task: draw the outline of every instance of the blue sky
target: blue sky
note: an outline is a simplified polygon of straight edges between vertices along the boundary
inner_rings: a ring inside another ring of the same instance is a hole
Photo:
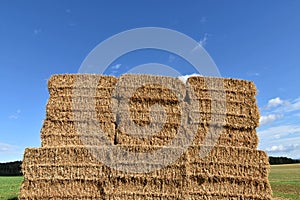
[[[261,111],[261,126],[257,129],[260,137],[260,143],[259,148],[267,151],[270,155],[300,158],[300,98],[299,83],[300,61],[299,57],[300,47],[300,1],[259,0],[249,1],[174,1],[70,1],[17,1],[1,0],[0,5],[0,87],[1,91],[0,106],[0,162],[15,160],[21,160],[25,147],[40,147],[40,131],[45,114],[45,107],[48,97],[47,80],[52,74],[69,73],[76,73],[87,54],[102,41],[115,34],[129,29],[143,27],[162,27],[172,29],[184,33],[197,41],[206,49],[217,65],[222,76],[245,79],[254,81],[258,89],[257,101]],[[139,64],[150,62],[156,62],[172,66],[186,66],[180,70],[187,74],[192,73],[181,59],[165,52],[146,50],[139,52],[131,53],[115,61],[108,73],[120,74],[124,70]]]

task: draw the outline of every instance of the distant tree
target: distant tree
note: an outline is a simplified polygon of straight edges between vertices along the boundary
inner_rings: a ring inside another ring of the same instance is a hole
[[[300,160],[295,160],[290,158],[284,157],[274,157],[270,156],[269,158],[269,162],[271,165],[282,164],[287,164],[300,163]]]
[[[20,161],[16,161],[14,162],[0,163],[0,176],[20,176],[22,175],[21,168],[22,162]]]

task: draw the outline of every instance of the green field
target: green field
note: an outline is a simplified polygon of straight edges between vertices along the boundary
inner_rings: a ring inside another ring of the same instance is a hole
[[[19,192],[20,186],[22,182],[23,178],[22,176],[18,176],[14,177],[0,177],[0,198],[1,200],[3,199],[7,200],[8,199],[17,199],[18,194]]]
[[[300,199],[300,164],[292,164],[288,165],[275,165],[271,166],[271,172],[269,176],[269,179],[273,192],[274,199]],[[23,177],[0,177],[0,199],[17,199],[18,194],[19,190]]]
[[[300,199],[300,164],[291,164],[287,165],[272,165],[271,167],[271,171],[269,176],[269,180],[273,191],[273,195],[276,199],[276,197],[280,197],[288,199]]]

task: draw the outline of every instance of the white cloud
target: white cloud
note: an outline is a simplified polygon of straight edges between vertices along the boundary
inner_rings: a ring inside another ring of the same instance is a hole
[[[192,52],[195,51],[201,47],[204,47],[207,43],[208,37],[208,33],[205,33],[203,37],[203,38],[200,39],[197,46],[193,48],[195,49],[192,50]]]
[[[285,149],[283,145],[274,146],[276,145],[273,146],[269,148],[266,148],[266,151],[271,152],[277,151],[281,151],[285,150]]]
[[[268,154],[275,156],[284,156],[294,158],[299,158],[300,152],[300,125],[280,125],[282,126],[277,126],[268,128],[262,131],[258,130],[259,142],[259,149],[262,149],[268,152]]]
[[[281,135],[279,134],[277,134],[273,136],[273,138],[278,139],[282,138],[281,137]]]
[[[10,119],[17,120],[19,118],[21,111],[19,108],[16,112],[16,113],[11,114],[8,118]]]
[[[268,124],[280,118],[282,118],[282,115],[278,114],[268,114],[270,115],[262,116],[261,115],[259,122],[261,126],[267,124]]]
[[[300,110],[300,98],[298,98],[294,100],[290,101],[286,100],[282,100],[280,97],[276,97],[276,98],[269,100],[267,105],[266,108],[267,109],[276,108],[272,110],[272,112],[277,113],[286,113]]]
[[[258,133],[260,136],[267,137],[276,135],[280,134],[282,138],[282,136],[287,136],[295,133],[299,133],[300,135],[300,125],[284,125],[280,126],[272,127],[262,131],[258,131]]]
[[[7,153],[16,152],[16,150],[20,147],[12,145],[0,142],[0,153]]]
[[[287,146],[281,145],[274,145],[268,148],[266,148],[266,151],[269,153],[276,153],[285,152],[285,153],[297,150],[300,148],[300,145],[298,144],[292,144],[288,145],[285,145]]]
[[[22,149],[18,146],[5,143],[4,143],[0,141],[0,162],[8,162],[18,160],[22,160],[24,149]]]
[[[208,35],[209,34],[205,33],[203,38],[199,40],[198,44],[199,42],[199,45],[203,46],[202,47],[206,45],[208,39]]]
[[[278,97],[277,97],[273,99],[271,99],[269,100],[267,105],[267,109],[269,109],[273,107],[277,107],[277,106],[285,104],[283,103],[285,102]]]
[[[292,103],[288,103],[286,107],[285,106],[285,111],[288,112],[290,112],[300,110],[300,98],[295,99]]]
[[[271,127],[265,130],[259,131],[257,132],[260,139],[260,145],[262,145],[266,147],[272,145],[274,145],[276,143],[284,145],[286,145],[294,143],[300,143],[300,125],[283,125],[281,126]]]
[[[202,76],[202,75],[194,73],[189,75],[178,76],[178,80],[179,78],[183,83],[187,83],[186,82],[189,77],[196,76]]]
[[[266,147],[262,148],[260,148],[266,151],[270,156],[281,156],[288,157],[296,159],[300,159],[300,137],[298,137],[294,138],[280,139],[279,140],[272,142],[264,146]]]
[[[118,64],[111,66],[111,69],[118,70],[121,66],[121,64]]]

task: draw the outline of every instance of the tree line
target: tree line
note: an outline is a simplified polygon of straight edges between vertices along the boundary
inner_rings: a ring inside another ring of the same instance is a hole
[[[15,162],[0,163],[0,176],[20,176],[22,175],[21,168],[22,162],[20,161],[13,161]]]
[[[300,160],[295,160],[290,158],[284,157],[274,157],[270,156],[269,158],[269,162],[271,165],[284,164],[289,164],[300,163]]]

